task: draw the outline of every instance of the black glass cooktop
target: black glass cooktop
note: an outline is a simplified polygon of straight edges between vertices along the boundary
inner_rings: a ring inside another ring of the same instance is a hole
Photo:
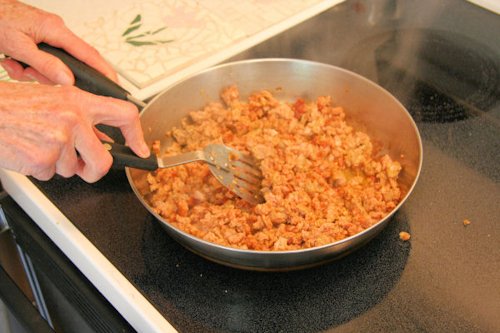
[[[263,273],[242,271],[212,263],[187,251],[170,238],[141,205],[130,188],[123,172],[113,171],[97,184],[87,184],[76,178],[35,183],[171,323],[181,332],[463,332],[500,332],[500,232],[498,199],[500,195],[500,63],[500,16],[465,1],[428,1],[347,1],[239,55],[231,60],[264,57],[300,58],[333,64],[361,74],[385,87],[405,105],[417,123],[423,140],[424,162],[419,182],[408,201],[395,215],[385,230],[365,247],[338,261],[307,270],[283,273]],[[411,240],[403,243],[397,235],[403,230],[411,232]],[[472,223],[464,227],[464,219]]]

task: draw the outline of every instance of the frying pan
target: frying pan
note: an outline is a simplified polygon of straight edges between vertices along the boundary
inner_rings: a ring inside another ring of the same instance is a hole
[[[402,200],[388,215],[369,228],[355,235],[336,242],[312,248],[286,251],[262,251],[235,249],[205,241],[177,229],[165,219],[156,213],[148,203],[148,187],[145,178],[148,171],[126,168],[126,174],[132,190],[147,210],[154,216],[169,235],[189,250],[212,261],[229,266],[250,270],[273,271],[301,269],[338,259],[356,250],[371,240],[389,223],[391,217],[405,202],[411,193],[418,179],[422,164],[422,145],[419,132],[411,116],[401,103],[388,92],[368,79],[347,70],[327,64],[295,59],[257,59],[228,63],[208,69],[185,79],[171,86],[151,100],[142,110],[140,117],[147,143],[151,145],[156,140],[160,140],[163,150],[170,144],[165,134],[171,127],[180,125],[180,121],[191,111],[198,110],[209,102],[219,100],[219,94],[224,87],[233,84],[238,86],[242,101],[253,92],[264,89],[271,91],[277,99],[293,101],[300,97],[306,100],[314,100],[319,96],[330,95],[336,104],[344,108],[348,121],[354,128],[362,130],[383,146],[384,152],[400,162],[403,168],[399,178],[399,183],[402,189]],[[104,87],[93,78],[95,73],[87,74],[86,83],[81,84],[85,90],[89,90],[85,85],[94,85],[90,91],[109,96],[112,89]],[[125,91],[113,97],[126,99],[129,94]],[[72,71],[79,77],[80,65]]]

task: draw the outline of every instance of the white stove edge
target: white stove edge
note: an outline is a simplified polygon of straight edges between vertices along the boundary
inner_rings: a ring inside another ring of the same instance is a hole
[[[31,218],[91,282],[130,324],[137,332],[151,333],[156,332],[161,333],[177,332],[174,328],[154,307],[117,269],[67,218],[26,176],[0,168],[0,179],[5,190],[22,208]]]
[[[496,0],[467,0],[470,2],[476,5],[493,12],[500,15],[500,1]]]
[[[173,84],[211,66],[215,65],[276,35],[332,7],[345,1],[346,0],[325,0],[305,10],[298,15],[293,16],[276,24],[271,27],[242,40],[222,50],[195,62],[191,65],[157,82],[152,84],[145,88],[140,89],[124,78],[120,76],[120,83],[126,89],[137,99],[144,100],[164,90]]]

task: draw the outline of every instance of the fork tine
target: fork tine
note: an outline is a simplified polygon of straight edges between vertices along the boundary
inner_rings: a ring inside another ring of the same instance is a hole
[[[240,197],[246,201],[251,202],[249,203],[256,204],[263,203],[264,199],[259,188],[257,191],[253,190],[253,191],[249,189],[247,185],[241,186],[240,186],[236,184],[231,184],[230,189]]]
[[[245,154],[238,151],[232,150],[230,151],[235,154],[233,155],[235,156],[230,156],[230,160],[235,161],[240,161],[251,166],[255,164],[256,160],[248,154]]]
[[[250,184],[254,184],[256,186],[260,187],[260,184],[262,180],[262,178],[251,175],[246,173],[240,172],[234,172],[234,178],[243,180],[244,181]]]
[[[261,193],[261,183],[263,176],[260,170],[256,165],[254,158],[249,155],[233,149],[232,148],[229,156],[230,164],[234,177],[232,183],[234,192],[242,198],[247,201],[254,204],[263,203],[264,199]]]
[[[241,178],[249,178],[254,179],[253,182],[257,182],[260,181],[263,177],[261,171],[254,166],[253,165],[251,166],[244,163],[242,163],[238,161],[235,161],[231,163],[231,168],[232,172],[236,174],[241,175]]]
[[[251,183],[244,180],[237,178],[239,177],[234,177],[232,181],[230,186],[233,186],[246,189],[247,190],[250,192],[255,193],[259,193],[260,191],[260,185],[254,184],[256,183]]]
[[[235,149],[226,146],[222,144],[212,144],[205,146],[204,151],[205,157],[204,161],[208,163],[211,171],[216,176],[219,181],[241,198],[251,203],[256,204],[264,202],[264,199],[261,193],[261,183],[263,176],[254,159],[248,154],[243,153]]]

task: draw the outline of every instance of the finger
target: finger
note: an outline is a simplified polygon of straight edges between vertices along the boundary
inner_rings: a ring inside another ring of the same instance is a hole
[[[64,146],[59,159],[56,164],[55,172],[60,175],[66,178],[72,177],[74,175],[79,171],[79,163],[75,148],[71,145],[68,144]]]
[[[37,81],[43,84],[49,84],[51,85],[55,83],[46,77],[31,67],[25,68],[15,60],[9,58],[3,60],[0,64],[6,71],[11,79],[19,81]]]
[[[51,179],[55,174],[55,167],[48,169],[32,174],[32,177],[41,181],[46,181]]]
[[[80,127],[77,131],[75,139],[75,149],[79,152],[81,161],[76,173],[79,176],[84,180],[90,183],[95,182],[104,176],[109,170],[112,164],[112,157],[97,138],[92,129]]]
[[[42,84],[52,85],[55,83],[54,82],[31,67],[27,67],[29,68],[24,69],[24,77],[31,80],[32,81],[36,81]]]
[[[24,175],[33,177],[39,180],[45,181],[51,179],[55,173],[55,166],[58,155],[58,151],[51,148],[46,149],[38,147],[29,143],[19,144],[15,144],[10,145],[9,150],[14,151],[14,154],[11,162],[14,163],[12,170],[15,170]]]
[[[96,49],[88,44],[66,27],[63,21],[58,17],[45,21],[40,28],[43,37],[43,41],[56,47],[62,48],[75,57],[90,66],[96,69],[112,80],[117,82],[117,74],[111,65],[107,62],[104,59]]]
[[[99,140],[108,142],[112,143],[115,141],[112,138],[103,132],[94,127],[94,131],[96,135],[99,139]]]
[[[24,77],[23,76],[24,69],[23,68],[18,62],[12,59],[7,58],[0,60],[0,65],[7,73],[11,79],[15,80],[22,81]]]
[[[37,179],[42,181],[46,181],[50,179],[54,176],[56,172],[56,168],[54,164],[50,165],[48,165],[43,168],[37,168],[33,170],[32,169],[31,176]]]
[[[68,67],[59,59],[47,53],[40,50],[29,37],[23,34],[20,34],[13,39],[11,44],[9,44],[9,48],[6,52],[9,56],[29,65],[42,75],[51,81],[63,85],[73,85],[74,81],[74,76]],[[16,73],[20,70],[16,67]]]
[[[119,127],[125,139],[126,144],[139,156],[145,158],[150,157],[150,152],[149,148],[144,140],[144,137],[141,125],[138,116],[133,118],[133,121],[115,125],[117,127]]]
[[[150,155],[149,149],[144,139],[142,128],[140,123],[139,114],[136,106],[131,103],[107,97],[100,97],[92,100],[93,105],[91,113],[93,114],[93,120],[95,124],[100,123],[120,128],[128,146],[139,156],[145,158]],[[106,106],[104,109],[101,102],[105,102]]]

